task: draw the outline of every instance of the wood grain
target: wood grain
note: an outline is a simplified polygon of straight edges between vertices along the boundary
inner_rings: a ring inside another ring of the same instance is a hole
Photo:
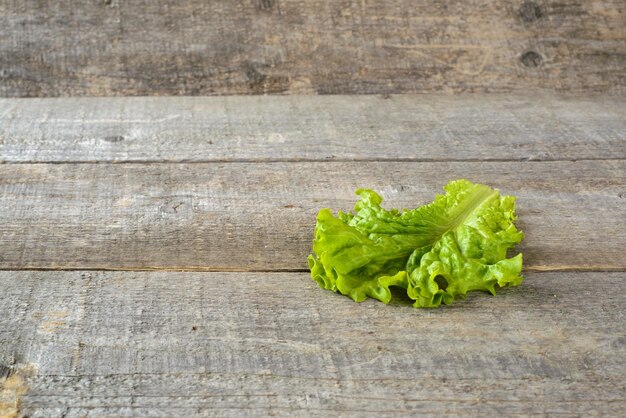
[[[162,1],[138,0],[126,3],[119,0],[55,2],[1,0],[0,13],[0,97],[146,95],[316,94],[439,92],[506,92],[545,89],[555,91],[600,92],[623,92],[626,85],[626,11],[623,0],[488,0],[448,0],[444,2],[396,0],[274,0]]]
[[[398,95],[386,99],[379,96],[324,96],[116,98],[50,99],[0,99],[0,162],[85,162],[224,161],[365,160],[444,161],[603,159],[626,158],[626,98],[616,96],[542,95],[452,95]]]
[[[278,415],[282,416],[445,415],[581,415],[621,416],[626,407],[626,310],[626,276],[622,273],[530,273],[520,287],[501,290],[496,298],[480,292],[457,304],[434,310],[415,310],[401,298],[390,306],[371,300],[358,305],[345,297],[318,288],[305,273],[39,272],[1,272],[0,278],[4,296],[0,300],[0,364],[13,376],[21,376],[23,388],[19,401],[20,414],[31,416],[200,416]]]
[[[519,249],[524,253],[526,267],[532,269],[579,269],[626,270],[626,239],[624,194],[626,190],[626,160],[599,160],[571,162],[318,162],[155,164],[0,164],[0,261],[0,269],[133,269],[280,270],[306,269],[317,211],[323,207],[350,211],[356,200],[355,189],[366,186],[379,191],[386,200],[385,207],[412,208],[430,201],[450,179],[461,178],[486,183],[518,197],[520,225],[527,235]]]

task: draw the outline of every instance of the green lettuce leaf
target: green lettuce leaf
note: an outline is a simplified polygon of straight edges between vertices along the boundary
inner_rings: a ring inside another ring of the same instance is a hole
[[[362,189],[356,191],[360,198],[352,213],[339,212],[336,218],[329,209],[322,209],[317,216],[313,252],[308,259],[312,277],[321,287],[344,294],[359,302],[371,297],[388,304],[391,299],[391,285],[405,289],[416,307],[438,307],[441,303],[450,304],[457,298],[464,298],[468,291],[477,290],[488,291],[495,295],[495,287],[521,284],[522,254],[507,259],[507,251],[521,241],[523,233],[515,228],[515,198],[511,196],[500,196],[499,192],[487,186],[458,179],[445,186],[446,195],[438,195],[432,203],[413,210],[386,210],[381,207],[382,198],[372,190]]]

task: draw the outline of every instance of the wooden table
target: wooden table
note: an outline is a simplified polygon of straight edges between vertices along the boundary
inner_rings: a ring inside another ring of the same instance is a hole
[[[461,95],[121,98],[1,99],[0,104],[0,357],[0,416],[227,416],[250,415],[307,416],[541,415],[624,416],[626,409],[626,101],[623,96],[535,95]],[[358,186],[380,190],[388,207],[413,207],[429,201],[448,180],[464,177],[518,196],[519,225],[524,231],[525,280],[520,287],[501,290],[495,298],[481,292],[451,306],[419,311],[400,298],[388,306],[372,300],[357,304],[343,296],[322,290],[309,277],[307,267],[315,216],[320,207],[350,210]]]

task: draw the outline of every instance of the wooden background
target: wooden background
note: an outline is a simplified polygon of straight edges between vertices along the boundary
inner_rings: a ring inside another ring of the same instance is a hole
[[[0,416],[80,417],[85,416],[330,416],[548,415],[623,416],[626,409],[626,227],[626,100],[618,96],[472,95],[187,97],[0,99],[0,249]],[[448,180],[461,177],[490,184],[518,197],[525,281],[519,287],[500,290],[497,297],[477,292],[462,302],[435,310],[416,310],[398,294],[390,307],[371,299],[361,304],[319,288],[309,277],[307,266],[316,214],[320,207],[349,210],[355,202],[354,189],[370,186],[382,193],[387,207],[414,207],[430,200]]]
[[[622,0],[307,0],[160,0],[79,0],[56,2],[29,0],[0,0],[0,97],[147,95],[309,94],[508,92],[544,89],[555,91],[588,92],[623,92],[626,81],[626,3]]]
[[[0,417],[251,416],[626,416],[626,2],[622,0],[297,0],[66,1],[0,0]],[[435,310],[416,310],[398,293],[389,307],[371,299],[361,304],[319,288],[309,277],[307,266],[316,214],[321,207],[350,210],[358,187],[378,189],[388,207],[415,207],[432,199],[449,180],[461,177],[491,185],[518,197],[519,225],[527,236],[518,249],[524,253],[524,282],[519,287],[500,290],[497,297],[475,292],[467,300]]]

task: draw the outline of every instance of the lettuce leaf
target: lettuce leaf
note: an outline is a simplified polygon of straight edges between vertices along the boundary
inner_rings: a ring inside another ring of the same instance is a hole
[[[329,209],[322,209],[317,216],[313,246],[314,255],[310,255],[308,260],[312,278],[323,288],[344,294],[359,302],[371,297],[388,304],[391,299],[391,286],[404,288],[416,307],[438,307],[441,303],[449,304],[458,298],[464,298],[468,291],[479,290],[488,291],[495,295],[495,287],[521,284],[522,254],[507,259],[507,251],[521,241],[523,233],[515,228],[515,197],[501,196],[498,191],[481,184],[474,184],[466,180],[456,180],[444,187],[446,195],[437,195],[433,203],[411,210],[386,210],[381,207],[382,198],[372,190],[360,189],[356,192],[360,197],[354,208],[354,213],[339,212],[336,218]]]

